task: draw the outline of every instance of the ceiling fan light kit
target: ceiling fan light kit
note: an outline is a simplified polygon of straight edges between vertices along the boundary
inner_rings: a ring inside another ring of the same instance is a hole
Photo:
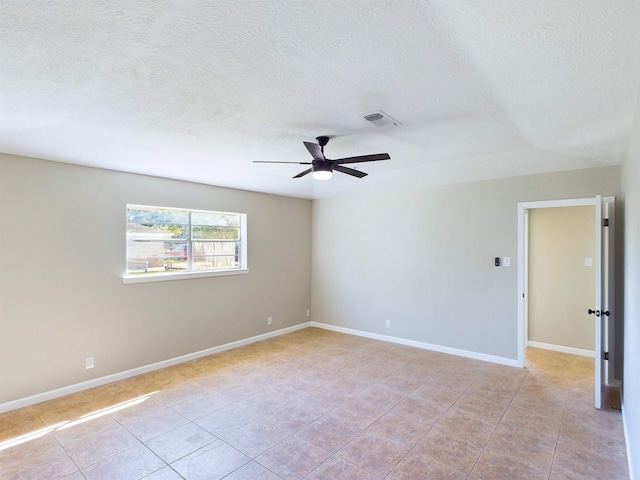
[[[323,162],[315,160],[312,163],[312,175],[314,179],[319,180],[329,180],[332,176],[332,168],[331,164],[325,161]]]
[[[314,171],[312,175],[315,180],[327,180],[331,178],[332,176],[332,171],[326,170],[316,170],[318,171]]]
[[[320,136],[316,138],[318,143],[303,142],[305,146],[313,158],[312,162],[261,161],[254,161],[254,163],[286,163],[308,165],[312,166],[292,178],[300,178],[312,172],[313,178],[317,180],[327,180],[331,178],[334,170],[349,175],[359,178],[362,178],[368,174],[342,165],[342,164],[369,162],[373,161],[390,160],[389,154],[385,153],[352,157],[347,157],[335,160],[326,158],[324,154],[324,146],[329,142],[329,137],[325,136]]]

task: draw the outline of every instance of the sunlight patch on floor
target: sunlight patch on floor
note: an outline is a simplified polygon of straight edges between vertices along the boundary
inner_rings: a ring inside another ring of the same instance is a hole
[[[109,407],[86,414],[76,420],[72,421],[66,420],[55,424],[51,426],[36,430],[32,432],[0,442],[0,451],[40,438],[52,432],[66,429],[113,413],[142,403],[158,392],[158,390],[144,395],[131,399]]]

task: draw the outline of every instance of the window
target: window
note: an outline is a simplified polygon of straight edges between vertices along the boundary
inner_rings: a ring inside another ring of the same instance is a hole
[[[126,235],[127,243],[125,283],[241,273],[247,273],[246,236],[246,215],[238,213],[207,211],[136,205],[126,205]]]

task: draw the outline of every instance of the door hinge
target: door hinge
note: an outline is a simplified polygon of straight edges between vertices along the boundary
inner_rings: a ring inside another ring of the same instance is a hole
[[[609,219],[603,219],[603,225],[604,227],[608,227],[609,225]]]
[[[609,360],[609,353],[607,352],[603,352],[604,360]]]

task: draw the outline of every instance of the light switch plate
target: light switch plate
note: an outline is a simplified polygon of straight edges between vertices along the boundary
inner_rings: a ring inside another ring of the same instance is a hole
[[[502,262],[504,267],[509,267],[510,265],[510,257],[503,257],[503,262]]]

